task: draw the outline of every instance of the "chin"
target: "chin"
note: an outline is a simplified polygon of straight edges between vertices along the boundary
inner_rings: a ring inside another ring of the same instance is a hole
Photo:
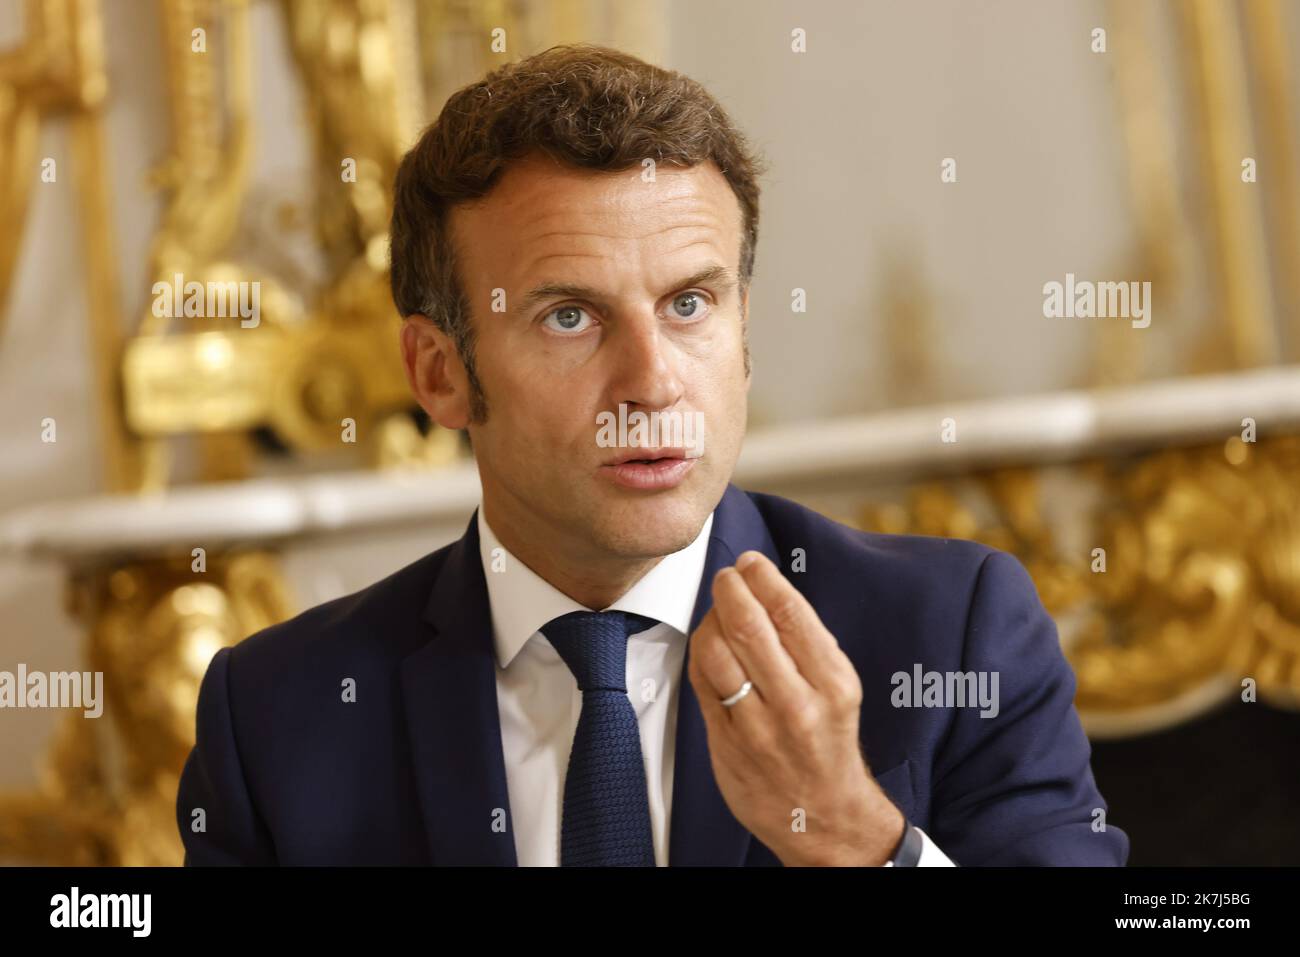
[[[661,557],[683,549],[694,540],[716,503],[700,500],[698,495],[687,494],[679,488],[673,495],[651,495],[613,503],[596,518],[596,538],[608,551],[626,558],[642,558]]]

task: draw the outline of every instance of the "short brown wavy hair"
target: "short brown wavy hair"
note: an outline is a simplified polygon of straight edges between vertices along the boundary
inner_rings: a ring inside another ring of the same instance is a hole
[[[482,421],[487,407],[474,366],[474,339],[469,302],[458,279],[449,228],[449,212],[455,204],[485,197],[511,162],[538,151],[574,167],[616,172],[641,165],[644,159],[688,167],[712,160],[729,183],[742,208],[742,231],[738,281],[743,292],[750,285],[757,239],[760,189],[757,182],[764,164],[716,100],[697,81],[611,48],[586,44],[560,45],[504,66],[450,96],[436,120],[403,159],[396,173],[390,237],[391,290],[400,315],[425,314],[453,340],[469,375],[472,421]]]

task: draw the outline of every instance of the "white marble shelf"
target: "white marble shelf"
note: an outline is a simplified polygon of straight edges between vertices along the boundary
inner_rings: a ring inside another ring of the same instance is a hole
[[[765,487],[833,479],[866,483],[948,473],[991,464],[1063,462],[1126,449],[1153,448],[1224,439],[1241,433],[1243,418],[1254,418],[1259,438],[1300,430],[1300,365],[1229,374],[1172,379],[1117,389],[1058,392],[989,400],[954,402],[758,431],[748,435],[736,474],[738,484]],[[83,562],[121,554],[154,554],[194,542],[212,548],[377,530],[430,522],[463,521],[479,500],[480,486],[472,462],[436,471],[353,472],[178,488],[158,496],[103,496],[29,506],[0,517],[0,556]],[[956,443],[940,441],[941,423],[949,417],[956,422]]]

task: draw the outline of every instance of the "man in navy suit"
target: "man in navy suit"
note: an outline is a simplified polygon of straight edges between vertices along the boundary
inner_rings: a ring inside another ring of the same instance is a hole
[[[1014,556],[969,541],[856,532],[779,497],[742,492],[730,482],[744,432],[750,369],[746,332],[757,223],[759,165],[721,107],[695,82],[609,49],[564,46],[504,67],[457,93],[403,161],[395,186],[391,263],[407,376],[416,399],[438,426],[469,431],[484,497],[462,538],[357,593],[309,610],[216,654],[199,694],[196,746],[184,771],[176,805],[187,863],[605,865],[1123,865],[1129,840],[1108,822],[1073,701],[1074,679],[1031,580]]]

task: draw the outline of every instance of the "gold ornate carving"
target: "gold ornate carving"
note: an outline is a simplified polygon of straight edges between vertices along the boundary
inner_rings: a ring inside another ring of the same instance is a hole
[[[18,47],[0,53],[0,211],[6,226],[0,233],[0,318],[22,235],[29,190],[34,178],[37,137],[42,116],[98,109],[106,92],[98,14],[98,0],[27,0],[25,7],[26,37]]]
[[[1291,708],[1300,703],[1300,500],[1296,495],[1296,476],[1300,474],[1300,437],[1290,436],[1259,443],[1244,443],[1234,436],[1221,447],[1161,451],[1116,479],[1111,504],[1103,517],[1103,539],[1109,542],[1107,574],[1095,576],[1097,603],[1070,652],[1078,673],[1080,706],[1114,713],[1166,703],[1208,681],[1225,678],[1224,687],[1238,691],[1244,678],[1254,678],[1261,698]]]
[[[289,616],[291,606],[274,557],[262,551],[207,558],[207,572],[194,572],[191,557],[142,562],[77,574],[70,588],[72,611],[88,625],[88,669],[104,673],[104,713],[93,720],[74,710],[62,721],[36,793],[0,795],[0,856],[38,864],[93,865],[177,865],[184,855],[177,831],[175,805],[180,772],[194,741],[194,703],[209,660],[220,649]]]
[[[1018,555],[1033,578],[1046,609],[1073,625],[1066,649],[1077,676],[1077,705],[1084,716],[1119,734],[1129,721],[1134,730],[1185,715],[1178,702],[1195,701],[1206,707],[1241,689],[1244,678],[1254,679],[1261,699],[1289,708],[1300,707],[1300,497],[1295,492],[1300,469],[1300,436],[1286,436],[1255,443],[1232,437],[1221,446],[1161,450],[1133,458],[1092,462],[1073,467],[1076,477],[1101,491],[1101,503],[1073,537],[1087,546],[1067,553],[1052,530],[1064,524],[1045,520],[1036,469],[1005,469],[974,476],[974,505],[959,493],[972,490],[966,481],[924,483],[909,491],[906,504],[873,504],[862,508],[859,524],[871,530],[975,539]],[[1104,549],[1104,572],[1093,548]]]
[[[118,401],[118,364],[123,343],[117,260],[109,213],[109,169],[106,159],[103,106],[109,88],[104,63],[102,27],[99,0],[28,0],[25,6],[25,39],[18,47],[0,54],[0,218],[6,225],[0,232],[0,325],[4,316],[13,268],[23,236],[29,190],[39,174],[35,160],[40,125],[50,117],[66,117],[73,156],[71,171],[81,213],[81,233],[94,372],[94,397],[102,443],[105,485],[111,490],[138,488],[143,461],[133,437],[127,433]],[[56,167],[49,170],[56,176],[67,174]]]
[[[225,258],[245,201],[250,147],[248,14],[245,3],[224,4],[209,0],[164,0],[167,61],[172,91],[173,148],[156,177],[170,192],[166,215],[154,243],[152,272],[156,281],[259,284],[261,315],[246,327],[236,318],[187,320],[174,330],[169,319],[149,314],[125,352],[122,369],[127,420],[136,432],[149,440],[196,433],[203,441],[202,479],[242,477],[253,467],[246,435],[267,425],[292,449],[309,452],[347,449],[346,433],[372,464],[387,464],[405,449],[419,462],[444,462],[449,444],[441,438],[394,444],[390,437],[412,405],[397,347],[397,321],[388,290],[387,225],[391,210],[390,183],[423,111],[411,4],[402,0],[358,4],[282,3],[292,51],[305,90],[316,163],[315,234],[330,281],[306,309],[301,303],[314,293]],[[190,30],[196,25],[223,32],[228,50],[228,94],[222,95],[214,60],[190,51]],[[224,137],[217,121],[228,104],[229,122]]]

